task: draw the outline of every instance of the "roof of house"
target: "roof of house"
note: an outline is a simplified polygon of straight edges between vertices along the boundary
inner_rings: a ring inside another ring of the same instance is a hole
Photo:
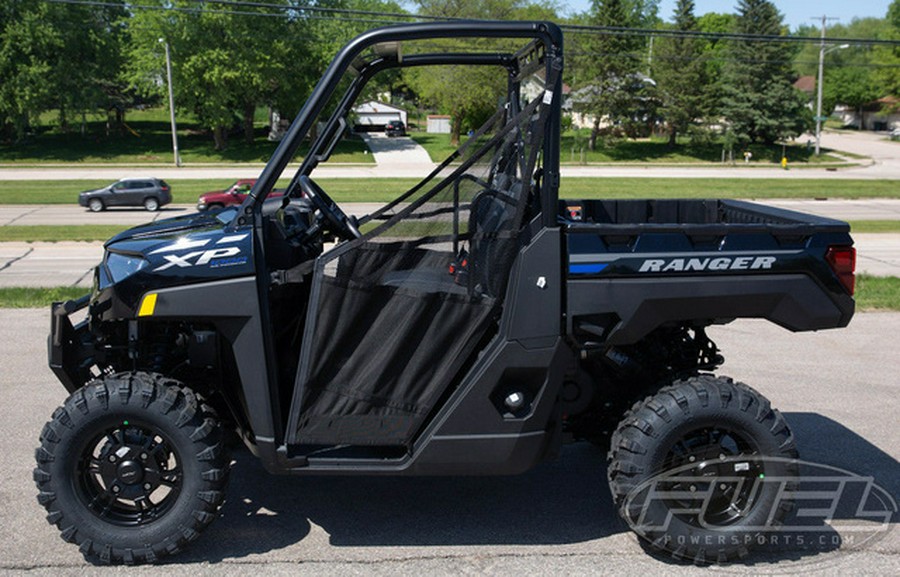
[[[813,76],[802,76],[797,79],[793,85],[796,88],[804,92],[811,93],[816,90],[816,78]]]
[[[355,107],[354,110],[357,114],[379,114],[397,112],[405,112],[405,110],[401,108],[385,103],[373,100],[362,103]]]

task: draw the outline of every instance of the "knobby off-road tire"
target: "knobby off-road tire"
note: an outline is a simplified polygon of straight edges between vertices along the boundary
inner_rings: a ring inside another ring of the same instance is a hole
[[[787,479],[787,488],[796,488],[797,453],[793,436],[782,415],[759,393],[746,385],[727,378],[703,375],[676,382],[637,404],[628,412],[611,439],[608,474],[611,491],[620,515],[651,547],[677,558],[699,563],[724,562],[746,556],[749,549],[781,525],[793,506],[779,495],[779,483],[764,480]],[[699,505],[705,498],[707,508],[699,512]]]
[[[76,544],[85,557],[107,563],[135,564],[154,561],[177,552],[194,540],[216,517],[223,500],[229,464],[221,439],[221,428],[212,409],[202,403],[190,389],[157,373],[121,373],[92,381],[71,395],[54,413],[41,432],[34,478],[39,490],[38,502],[46,508],[48,521],[59,529],[64,540]]]

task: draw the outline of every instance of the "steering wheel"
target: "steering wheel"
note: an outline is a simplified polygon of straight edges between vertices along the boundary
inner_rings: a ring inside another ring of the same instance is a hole
[[[322,188],[306,175],[301,175],[298,180],[301,190],[313,203],[329,222],[334,233],[345,240],[352,240],[362,236],[356,225],[328,195]]]

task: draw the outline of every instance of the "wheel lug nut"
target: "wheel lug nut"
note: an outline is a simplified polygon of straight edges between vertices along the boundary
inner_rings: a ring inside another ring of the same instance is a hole
[[[119,493],[121,489],[120,488],[119,486],[115,485],[112,488],[112,492],[115,493]]]
[[[146,490],[150,490],[151,488],[152,487],[150,483],[145,483],[143,486],[144,489]]]
[[[726,455],[723,453],[719,455],[719,459],[721,460],[725,460],[726,459]]]
[[[720,485],[720,489],[724,491],[727,487],[728,486],[724,483],[721,483]]]
[[[691,492],[696,492],[697,489],[695,485],[690,485],[689,489],[690,489]]]
[[[693,462],[692,463],[696,461],[696,457],[692,455],[692,456],[689,457],[689,462]]]
[[[110,455],[108,459],[110,463],[111,461],[113,464],[116,460],[116,459],[115,455]]]
[[[148,457],[147,452],[146,454],[145,452],[140,454],[140,459],[142,460],[146,460]]]

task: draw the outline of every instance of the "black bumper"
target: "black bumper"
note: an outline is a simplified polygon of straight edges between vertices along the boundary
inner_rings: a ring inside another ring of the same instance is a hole
[[[68,316],[88,306],[91,295],[86,295],[78,299],[62,302],[53,302],[51,309],[51,330],[48,340],[48,360],[49,366],[59,380],[70,393],[75,391],[91,378],[90,368],[93,358],[93,349],[87,326],[89,321],[85,320],[74,326]]]

